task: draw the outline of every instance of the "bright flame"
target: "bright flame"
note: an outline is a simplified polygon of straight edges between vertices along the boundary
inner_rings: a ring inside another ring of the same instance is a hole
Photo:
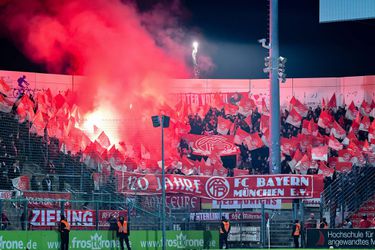
[[[120,140],[119,134],[117,128],[117,121],[121,121],[115,117],[118,117],[116,112],[108,106],[100,106],[94,111],[85,115],[83,126],[82,130],[83,129],[93,142],[103,130],[110,140],[111,144],[117,144]],[[95,133],[94,129],[94,125],[100,129],[100,132]]]
[[[197,51],[199,44],[197,41],[194,41],[192,45],[195,51],[196,49]]]

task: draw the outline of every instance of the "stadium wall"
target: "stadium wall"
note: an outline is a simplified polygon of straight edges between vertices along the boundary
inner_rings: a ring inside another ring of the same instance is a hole
[[[281,106],[285,107],[293,95],[305,104],[314,107],[322,102],[322,98],[329,99],[335,92],[339,106],[345,101],[348,105],[352,100],[358,106],[364,100],[371,103],[371,99],[375,99],[375,76],[355,76],[351,77],[312,78],[293,78],[287,79],[286,83],[280,84],[280,94]],[[225,92],[229,93],[240,92],[249,92],[254,96],[258,96],[260,99],[265,98],[267,102],[269,99],[269,88],[268,79],[177,79],[173,81],[175,86],[171,89],[171,93],[210,93]],[[32,88],[39,89],[45,89],[50,88],[54,93],[68,89],[74,89],[86,79],[82,76],[35,73],[27,72],[5,71],[0,71],[0,78],[4,79],[6,83],[15,88],[17,87],[17,80],[21,75],[25,75]]]

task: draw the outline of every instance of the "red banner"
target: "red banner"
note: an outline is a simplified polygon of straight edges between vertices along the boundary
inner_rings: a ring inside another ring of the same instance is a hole
[[[323,175],[254,175],[234,177],[204,176],[189,176],[173,175],[167,174],[165,178],[165,187],[167,193],[175,193],[192,195],[203,198],[216,200],[227,199],[231,200],[244,199],[269,199],[282,198],[287,199],[310,198],[319,197],[323,189]],[[161,175],[146,174],[148,175],[125,172],[123,173],[117,173],[118,177],[118,191],[126,193],[139,194],[161,193]]]
[[[61,210],[57,209],[31,209],[31,220],[30,222],[33,227],[52,227],[57,226],[57,222],[60,220]],[[94,227],[96,222],[96,215],[95,211],[91,210],[65,210],[64,213],[65,216],[72,227]],[[127,217],[127,210],[99,210],[98,217],[99,226],[102,228],[110,226],[108,220],[112,214],[117,218],[121,215]]]
[[[183,137],[189,144],[192,148],[194,154],[205,156],[210,155],[214,151],[218,153],[218,155],[222,156],[235,155],[239,153],[239,149],[234,143],[234,136],[214,135],[209,136],[188,134]]]
[[[71,206],[69,200],[71,200],[71,194],[69,193],[53,193],[31,192],[23,192],[23,196],[28,200],[28,207],[31,208],[57,208],[57,209],[61,208],[61,204],[59,200],[66,200],[65,205],[64,203],[65,208],[70,208]]]

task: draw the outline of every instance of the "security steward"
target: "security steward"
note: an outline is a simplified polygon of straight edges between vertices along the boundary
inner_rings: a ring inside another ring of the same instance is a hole
[[[60,224],[59,226],[59,230],[61,238],[61,250],[68,250],[69,248],[69,241],[70,225],[67,221],[64,215],[61,215]]]
[[[299,238],[301,234],[301,223],[300,225],[299,220],[295,220],[295,221],[292,228],[292,235],[294,242],[294,244],[295,248],[299,248]]]
[[[219,246],[220,249],[223,249],[224,243],[227,250],[228,248],[229,250],[228,241],[227,239],[231,228],[229,221],[224,217],[226,216],[222,216],[222,219],[220,227],[220,231]]]
[[[117,224],[117,235],[119,239],[120,243],[121,250],[124,250],[124,240],[126,244],[128,250],[132,250],[131,249],[129,242],[130,231],[129,228],[129,223],[125,220],[123,216],[120,216],[118,221]]]

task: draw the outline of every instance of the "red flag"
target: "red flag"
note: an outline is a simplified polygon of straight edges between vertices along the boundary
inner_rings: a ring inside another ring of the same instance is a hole
[[[292,155],[293,151],[296,149],[297,141],[295,139],[297,138],[283,138],[283,136],[280,140],[281,148],[281,152],[285,154],[286,155]]]
[[[97,140],[100,145],[105,148],[107,148],[111,145],[110,141],[108,137],[105,133],[104,131],[98,136]]]
[[[234,137],[234,143],[239,145],[243,144],[242,143],[245,139],[245,138],[249,136],[249,133],[248,133],[240,128],[236,130],[236,133]]]
[[[347,149],[341,149],[343,150],[338,151],[338,162],[350,162],[353,156],[352,155],[352,151],[351,151]]]
[[[199,163],[199,169],[200,175],[212,176],[213,170],[213,169],[211,166],[207,166],[204,159],[202,158],[200,162]]]
[[[333,123],[333,126],[331,130],[331,135],[334,135],[334,137],[341,139],[345,138],[346,134],[346,132],[335,120]]]
[[[301,134],[298,134],[298,135],[297,139],[300,145],[300,148],[302,152],[306,152],[309,145],[310,146],[312,144],[312,140],[311,138],[313,137]]]
[[[337,151],[344,149],[343,148],[343,146],[332,134],[329,138],[328,142],[328,146],[333,149]]]
[[[302,116],[293,108],[290,112],[286,120],[286,122],[298,128],[301,126],[302,118]]]
[[[350,120],[354,120],[357,117],[358,111],[355,106],[353,101],[352,101],[348,108],[346,112],[345,117]]]
[[[249,150],[251,151],[262,147],[264,146],[263,142],[259,136],[258,133],[252,133],[254,134],[249,134],[249,136],[244,139],[245,146],[246,144]]]
[[[220,176],[224,177],[228,175],[227,174],[228,171],[221,163],[217,162],[213,165],[213,170],[212,175],[215,176]]]
[[[299,171],[296,172],[299,172],[301,174],[306,174],[308,169],[310,168],[311,164],[311,162],[307,154],[305,154],[300,161],[296,164],[295,169]]]
[[[369,128],[368,140],[370,141],[375,138],[375,120],[372,121],[374,122],[372,122],[370,127]]]
[[[23,95],[23,96],[19,101],[17,108],[17,114],[18,118],[21,123],[25,121],[26,120],[32,121],[34,114],[34,104],[29,98],[27,95]]]
[[[360,110],[362,115],[367,116],[369,115],[372,109],[370,104],[368,104],[364,99],[363,102],[362,102]]]
[[[358,139],[355,134],[353,130],[352,130],[348,133],[347,138],[348,138],[350,143],[358,144],[359,143]]]
[[[322,174],[323,174],[324,177],[331,177],[334,173],[335,170],[332,168],[327,167],[325,163],[326,162],[321,161],[320,163],[319,161],[319,172],[317,173]]]
[[[322,128],[327,128],[331,127],[333,120],[334,120],[332,116],[326,111],[322,111],[319,118],[318,122],[318,126]]]
[[[238,113],[239,113],[247,117],[248,116],[252,113],[252,109],[256,107],[254,100],[253,100],[247,96],[245,96],[240,100],[239,105]]]
[[[320,147],[316,147],[312,148],[312,160],[328,161],[328,146],[322,146]]]
[[[234,174],[234,177],[246,175],[249,175],[249,170],[245,169],[234,168],[233,170]]]
[[[239,109],[240,108],[236,105],[229,103],[230,104],[225,104],[224,109],[225,109],[225,113],[228,114],[232,115],[236,115]]]
[[[303,155],[299,149],[297,149],[294,155],[292,160],[288,162],[289,165],[292,170],[294,171],[296,165],[303,157]]]
[[[266,103],[265,98],[262,98],[262,114],[269,114],[269,109],[267,107]]]
[[[61,108],[64,104],[65,103],[65,99],[64,96],[59,93],[59,94],[54,97],[55,106],[57,110]]]
[[[341,172],[350,172],[352,169],[352,165],[354,165],[350,162],[337,162],[336,165],[336,171]]]
[[[11,88],[5,81],[1,76],[0,81],[0,93],[2,93],[6,95],[8,95],[11,89]]]
[[[233,123],[229,120],[225,119],[220,116],[218,118],[217,127],[217,131],[218,133],[223,135],[227,135]]]
[[[295,111],[301,115],[302,117],[306,117],[308,113],[308,108],[297,99],[293,96],[290,102],[290,103]]]
[[[366,133],[369,129],[370,125],[370,118],[367,116],[363,116],[362,120],[359,127],[359,130],[366,131]]]
[[[0,111],[5,113],[9,113],[12,109],[13,103],[7,98],[0,94]]]
[[[322,108],[324,109],[326,107],[326,103],[324,97],[322,99]]]
[[[375,107],[375,102],[373,98],[370,106],[371,109],[374,109]]]
[[[310,121],[308,120],[303,120],[302,125],[302,129],[301,133],[306,135],[310,135],[310,132],[308,128],[309,128]]]
[[[337,108],[336,96],[335,93],[334,93],[329,101],[327,105],[328,108]]]
[[[262,114],[261,117],[260,122],[261,132],[263,132],[263,133],[267,130],[269,129],[269,121],[270,117],[267,115]]]
[[[32,123],[31,132],[35,133],[40,136],[43,136],[44,134],[44,130],[46,126],[46,121],[45,123],[44,117],[41,111],[37,111],[36,115],[35,115],[33,120]]]

